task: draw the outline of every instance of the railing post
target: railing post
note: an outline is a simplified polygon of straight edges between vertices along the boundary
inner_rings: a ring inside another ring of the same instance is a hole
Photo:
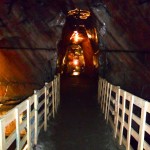
[[[132,97],[130,101],[129,112],[128,124],[128,128],[127,141],[127,145],[126,149],[129,150],[130,150],[130,145],[131,133],[131,129],[132,117],[133,105],[134,101],[134,97],[132,94]]]
[[[47,109],[48,103],[48,95],[49,93],[47,89],[47,84],[49,83],[45,83],[45,89],[44,87],[45,93],[45,105],[44,118],[44,131],[48,130],[47,129],[47,111],[48,107]]]
[[[38,91],[34,90],[34,105],[35,119],[35,131],[34,140],[34,144],[37,145],[38,135],[38,97],[37,92]]]
[[[117,136],[117,132],[118,128],[117,130],[118,126],[119,112],[119,105],[120,101],[119,103],[120,95],[120,87],[118,87],[116,98],[115,102],[116,100],[115,105],[115,112],[114,116],[115,130],[115,139]]]
[[[31,101],[27,100],[27,142],[28,148],[26,149],[30,150],[31,148],[31,132],[30,119],[31,119],[30,116],[30,102]]]
[[[6,149],[5,140],[5,131],[2,120],[0,120],[0,150],[5,150]]]
[[[121,123],[120,132],[119,138],[119,142],[120,146],[122,143],[123,133],[124,123],[125,111],[126,97],[126,91],[125,93],[124,91],[123,96],[122,102],[123,100],[122,104],[122,108],[123,106],[122,111]],[[119,102],[120,103],[119,99],[120,101],[120,98],[119,98],[118,100]]]
[[[55,83],[53,79],[52,84],[52,108],[53,114],[53,118],[55,118],[55,86],[54,85]]]
[[[55,86],[53,87],[55,87],[54,89],[55,93],[54,91],[55,95],[55,113],[57,113],[57,77],[56,75],[54,80]]]
[[[109,95],[110,83],[107,83],[107,87],[106,96],[105,109],[104,107],[105,118],[106,120],[107,113],[107,109],[108,105],[109,101],[108,103],[109,99]]]
[[[20,123],[19,120],[20,122],[19,115],[19,109],[17,108],[15,108],[16,120],[16,142],[17,150],[20,150]]]
[[[143,150],[144,139],[145,131],[146,116],[147,108],[148,104],[147,103],[149,102],[146,101],[144,102],[142,103],[144,103],[142,107],[141,108],[141,120],[139,133],[139,137],[138,150]]]
[[[107,109],[106,120],[108,124],[109,113],[109,110],[111,97],[112,85],[110,85],[109,91],[108,104]]]

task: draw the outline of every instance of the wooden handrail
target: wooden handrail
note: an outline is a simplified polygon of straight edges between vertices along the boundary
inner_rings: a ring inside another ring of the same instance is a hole
[[[104,113],[106,121],[110,120],[109,121],[114,131],[114,138],[118,137],[119,141],[119,145],[124,144],[126,148],[126,150],[129,150],[133,148],[131,141],[131,136],[135,139],[138,144],[137,149],[140,150],[146,149],[150,149],[150,141],[146,141],[145,137],[145,133],[149,134],[150,137],[150,125],[146,120],[148,113],[150,113],[150,102],[149,102],[130,93],[121,89],[117,86],[111,84],[104,79],[100,77],[99,76],[98,87],[98,102],[101,106],[102,112]],[[132,124],[133,120],[139,127],[139,133],[135,130]],[[133,109],[137,109],[135,108],[138,107],[140,111],[141,116],[139,117],[134,111],[133,113]],[[126,137],[123,133],[125,129],[127,132]],[[128,117],[127,122],[125,119],[125,115]],[[108,108],[106,109],[104,111],[104,108]],[[111,92],[109,94],[108,90],[109,91]],[[115,96],[114,98],[114,94],[115,92]],[[120,111],[122,112],[120,115]],[[129,105],[128,107],[126,106]]]
[[[35,91],[33,95],[9,111],[5,115],[0,118],[0,150],[5,150],[9,148],[10,146],[14,149],[21,150],[19,149],[29,150],[33,149],[32,147],[37,144],[38,136],[42,127],[43,128],[44,127],[45,132],[47,129],[47,120],[57,112],[58,107],[60,100],[59,96],[60,90],[59,86],[60,84],[60,75],[58,74],[55,78],[54,80],[49,83],[46,83],[44,87],[40,90]],[[5,132],[5,129],[10,128],[11,125],[11,131],[8,133]],[[40,102],[39,99],[43,94],[45,98],[40,99]],[[13,144],[13,143],[16,141],[15,148]]]

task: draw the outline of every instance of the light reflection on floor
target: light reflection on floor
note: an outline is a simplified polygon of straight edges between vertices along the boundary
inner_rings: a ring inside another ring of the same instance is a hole
[[[76,76],[80,74],[80,72],[79,72],[73,72],[73,74],[71,75]]]

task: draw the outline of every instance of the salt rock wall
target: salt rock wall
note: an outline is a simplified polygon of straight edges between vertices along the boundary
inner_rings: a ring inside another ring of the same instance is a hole
[[[42,87],[46,81],[50,81],[53,77],[55,72],[57,55],[57,44],[59,40],[61,33],[62,27],[64,23],[64,17],[61,11],[59,6],[56,2],[46,1],[39,1],[29,0],[25,1],[15,0],[4,0],[0,2],[0,103],[4,104],[9,102],[9,100],[13,100],[20,101],[28,96],[32,94],[34,89],[38,89]]]
[[[150,100],[150,58],[150,17],[149,19],[150,13],[150,5],[149,1],[141,1],[143,0],[135,1],[125,0],[121,1],[113,0],[115,1],[103,0],[104,1],[93,0],[91,4],[92,4],[92,10],[97,18],[99,22],[99,26],[100,30],[105,24],[106,32],[105,36],[101,34],[99,29],[99,35],[101,39],[101,44],[100,49],[102,50],[101,55],[105,55],[105,62],[105,66],[102,65],[100,68],[101,71],[105,67],[103,75],[112,83],[116,85],[120,85],[124,89],[147,100]]]

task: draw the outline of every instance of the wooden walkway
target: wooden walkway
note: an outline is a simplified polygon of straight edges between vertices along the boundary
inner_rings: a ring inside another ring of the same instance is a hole
[[[39,136],[38,144],[35,149],[40,150],[97,150],[118,150],[123,148],[118,146],[118,144],[113,137],[112,128],[108,125],[107,125],[104,119],[104,115],[100,111],[99,107],[97,103],[97,79],[94,79],[86,77],[61,77],[61,102],[59,110],[57,115],[55,119],[49,120],[48,127],[48,131],[46,132],[42,131]]]

